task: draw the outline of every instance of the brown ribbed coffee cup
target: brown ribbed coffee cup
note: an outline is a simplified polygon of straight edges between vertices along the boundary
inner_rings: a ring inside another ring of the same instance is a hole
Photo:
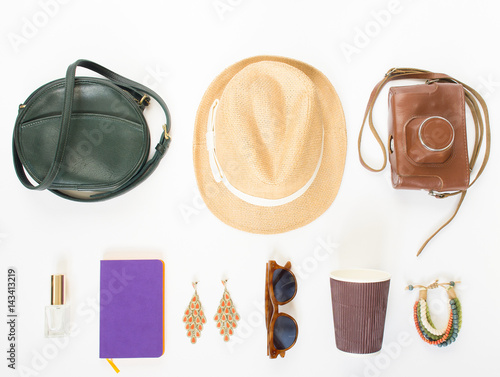
[[[336,345],[339,350],[349,353],[360,354],[370,354],[380,352],[382,345],[390,280],[390,274],[376,270],[354,269],[350,270],[341,270],[333,271],[330,276],[333,316],[335,332]]]

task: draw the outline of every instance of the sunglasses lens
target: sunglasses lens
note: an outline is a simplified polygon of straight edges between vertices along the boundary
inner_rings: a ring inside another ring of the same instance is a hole
[[[273,287],[275,299],[279,302],[285,302],[289,300],[294,296],[296,289],[296,282],[294,276],[288,270],[282,269],[276,269],[273,274]]]
[[[296,338],[297,334],[297,328],[295,322],[291,318],[284,316],[279,316],[275,321],[273,337],[274,344],[275,348],[279,350],[283,350],[289,348],[294,342]]]

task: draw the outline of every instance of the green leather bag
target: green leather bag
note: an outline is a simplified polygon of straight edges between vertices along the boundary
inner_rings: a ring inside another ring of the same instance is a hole
[[[168,109],[161,97],[149,88],[121,76],[93,62],[86,60],[79,60],[68,67],[66,78],[57,80],[44,85],[31,94],[19,108],[13,136],[13,157],[17,176],[24,186],[33,190],[48,190],[64,198],[80,201],[96,201],[108,199],[124,193],[141,183],[155,170],[170,145],[170,117]],[[166,119],[161,137],[152,158],[148,159],[150,151],[150,133],[143,111],[149,104],[151,97],[164,109]],[[78,66],[94,71],[106,78],[74,77]]]

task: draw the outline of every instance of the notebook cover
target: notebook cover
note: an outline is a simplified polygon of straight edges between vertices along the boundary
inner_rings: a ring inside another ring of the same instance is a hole
[[[164,351],[164,264],[162,260],[102,260],[101,265],[100,290],[100,358],[147,358],[160,357]]]

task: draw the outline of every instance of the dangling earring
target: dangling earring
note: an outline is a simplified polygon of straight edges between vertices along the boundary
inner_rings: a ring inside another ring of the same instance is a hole
[[[201,331],[203,330],[203,327],[206,322],[206,318],[204,314],[203,308],[199,299],[197,292],[197,286],[198,282],[193,282],[192,284],[195,291],[186,310],[184,314],[183,321],[185,324],[185,328],[187,331],[187,336],[191,339],[191,343],[195,344],[197,340],[201,335]]]
[[[419,298],[414,305],[414,320],[416,328],[420,336],[426,343],[440,347],[445,347],[455,341],[462,324],[462,314],[461,305],[456,295],[454,288],[455,284],[460,282],[440,283],[437,280],[428,286],[415,285],[415,286],[410,285],[405,288],[411,291],[415,288],[420,288]],[[449,299],[449,308],[450,316],[446,328],[441,330],[437,330],[432,322],[427,303],[427,290],[436,288],[441,286],[446,289]]]
[[[229,293],[226,286],[227,280],[223,280],[222,283],[224,287],[223,295],[220,301],[220,304],[214,317],[214,320],[217,322],[216,325],[220,332],[223,337],[224,341],[229,341],[231,336],[234,334],[234,330],[237,326],[237,321],[239,321],[240,317],[235,308],[233,302]]]

